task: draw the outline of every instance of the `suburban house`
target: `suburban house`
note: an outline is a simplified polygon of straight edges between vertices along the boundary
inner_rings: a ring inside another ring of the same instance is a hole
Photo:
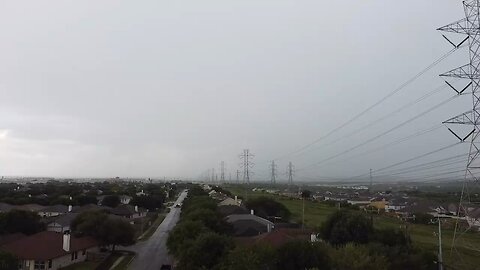
[[[265,244],[277,248],[290,241],[298,240],[309,241],[313,242],[318,240],[313,231],[309,230],[289,228],[278,228],[270,232],[264,233],[260,235],[249,237],[239,237],[235,238],[235,242],[243,246],[250,246],[258,244]]]
[[[99,252],[99,245],[97,241],[90,237],[74,237],[67,233],[60,233],[48,231],[44,231],[6,244],[0,248],[0,249],[13,254],[19,259],[19,270],[55,270],[76,263],[81,262],[86,260],[89,253],[94,253]]]
[[[50,231],[62,233],[69,231],[70,231],[70,225],[71,223],[75,218],[78,214],[79,213],[69,213],[62,215],[53,217],[48,219],[47,224],[47,230]]]
[[[75,213],[80,213],[88,211],[106,211],[110,212],[112,208],[110,207],[97,205],[95,204],[88,204],[81,206],[77,207],[73,207],[72,212]]]
[[[52,217],[62,215],[72,211],[72,207],[70,204],[69,206],[63,205],[57,204],[59,205],[55,205],[49,206],[39,211],[38,212],[39,215],[43,217]]]
[[[241,199],[240,201],[236,195],[235,198],[236,199],[233,199],[229,197],[218,203],[218,206],[224,206],[228,205],[239,206],[241,205]]]
[[[120,197],[119,195],[120,201],[123,204],[129,204],[132,199],[133,198],[127,195],[121,195]]]
[[[146,210],[137,206],[125,205],[119,205],[118,207],[112,208],[110,212],[114,215],[124,217],[131,220],[141,218],[146,216],[147,212]]]
[[[221,205],[217,207],[217,212],[218,212],[223,216],[227,216],[235,214],[249,214],[249,211],[245,208],[240,206],[234,205]]]
[[[348,203],[352,205],[369,205],[371,202],[370,198],[366,197],[355,197],[357,198],[352,198],[347,200],[347,204]]]
[[[272,231],[274,228],[274,224],[270,221],[252,214],[234,214],[226,217],[226,221],[233,225],[234,231],[234,236],[253,236]]]
[[[404,208],[408,205],[408,200],[404,198],[400,197],[398,198],[393,198],[386,203],[385,206],[385,211],[388,212],[395,212],[400,210]]]
[[[466,219],[469,225],[473,227],[480,227],[480,207],[469,212],[467,216],[466,215]]]

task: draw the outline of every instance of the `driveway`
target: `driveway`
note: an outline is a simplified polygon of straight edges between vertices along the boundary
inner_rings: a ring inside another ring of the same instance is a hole
[[[130,265],[129,269],[136,270],[145,270],[160,269],[162,264],[173,264],[173,259],[168,254],[166,243],[169,231],[173,229],[179,219],[180,213],[180,208],[172,207],[170,211],[154,233],[147,241],[139,242],[132,246],[122,248],[136,252],[136,256]],[[178,198],[175,204],[181,203],[187,195],[187,191],[183,191]]]

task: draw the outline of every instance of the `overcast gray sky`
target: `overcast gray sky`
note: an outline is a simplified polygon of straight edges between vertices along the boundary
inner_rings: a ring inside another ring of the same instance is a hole
[[[220,161],[225,160],[229,174],[237,170],[242,149],[249,148],[255,155],[255,180],[267,178],[268,161],[293,151],[323,136],[392,91],[452,48],[435,29],[463,17],[461,2],[452,0],[280,1],[27,1],[0,0],[0,175],[96,177],[200,177],[210,168],[218,169]],[[452,91],[445,88],[414,106],[348,138],[343,138],[351,132],[419,98],[443,83],[437,74],[469,61],[464,49],[455,53],[407,87],[359,119],[300,155],[291,155],[277,160],[281,180],[288,161],[292,161],[298,169],[334,156],[410,118],[453,95]],[[373,142],[321,165],[296,172],[299,179],[318,179],[358,175],[454,143],[456,139],[444,128],[394,147],[366,155],[353,156],[438,124],[447,118],[468,110],[470,97],[461,97]],[[461,145],[428,158],[433,160],[465,152],[468,147]],[[458,42],[464,37],[449,35],[452,40]]]

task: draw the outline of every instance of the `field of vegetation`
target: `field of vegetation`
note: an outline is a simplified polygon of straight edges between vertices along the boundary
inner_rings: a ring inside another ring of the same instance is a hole
[[[442,228],[442,236],[444,259],[444,264],[452,269],[477,269],[480,264],[480,233],[469,233],[463,236],[457,244],[457,250],[451,250],[453,235],[453,229]],[[438,232],[438,226],[434,225],[408,224],[407,230],[413,242],[413,245],[426,250],[438,252],[438,238],[436,233]],[[263,192],[254,192],[250,190],[246,193],[246,189],[242,186],[238,185],[230,185],[224,187],[233,194],[244,197],[247,194],[248,198],[263,196],[271,197],[283,204],[292,212],[292,221],[301,223],[302,218],[302,201],[300,200],[270,194]],[[311,228],[317,228],[325,221],[328,216],[337,210],[335,207],[325,203],[307,200],[305,203],[305,225]],[[405,222],[398,219],[381,215],[373,215],[374,225],[377,228],[393,228],[405,230]],[[452,267],[459,264],[458,262],[462,263],[462,267]]]

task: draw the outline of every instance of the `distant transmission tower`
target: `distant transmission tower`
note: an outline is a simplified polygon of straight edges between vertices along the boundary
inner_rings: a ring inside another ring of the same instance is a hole
[[[446,80],[446,83],[459,95],[470,87],[473,101],[472,109],[443,122],[447,124],[462,124],[472,126],[472,130],[464,136],[459,136],[449,128],[449,129],[462,143],[470,137],[470,146],[460,201],[457,211],[458,218],[463,215],[469,224],[466,229],[459,225],[459,219],[456,219],[456,223],[451,251],[457,251],[457,255],[460,255],[456,247],[461,245],[460,241],[463,236],[465,239],[465,232],[472,229],[469,211],[473,203],[479,203],[471,200],[470,194],[476,185],[478,189],[478,182],[480,175],[480,132],[480,124],[479,120],[480,112],[480,13],[480,0],[463,1],[465,14],[465,18],[437,29],[441,31],[467,35],[457,46],[445,36],[443,36],[450,44],[454,46],[454,50],[458,49],[462,44],[468,40],[469,56],[469,63],[440,75],[443,77],[451,77],[465,79],[469,81],[464,88],[458,90]],[[463,261],[461,255],[459,259],[454,261]]]
[[[225,162],[223,161],[221,161],[221,168],[220,181],[221,183],[225,183]]]
[[[244,184],[248,184],[250,183],[251,171],[250,169],[253,167],[253,163],[251,160],[253,159],[254,155],[250,153],[248,149],[244,149],[242,154],[240,156],[242,163],[241,165],[243,169],[243,180]]]
[[[271,184],[274,185],[276,184],[276,171],[277,165],[276,165],[274,160],[273,159],[270,166],[271,172]]]
[[[240,180],[239,174],[240,176],[240,170],[237,170],[236,173],[236,183],[239,184],[239,178]]]
[[[288,187],[293,186],[293,179],[294,171],[294,167],[292,163],[293,162],[289,162],[287,169],[288,183]]]

